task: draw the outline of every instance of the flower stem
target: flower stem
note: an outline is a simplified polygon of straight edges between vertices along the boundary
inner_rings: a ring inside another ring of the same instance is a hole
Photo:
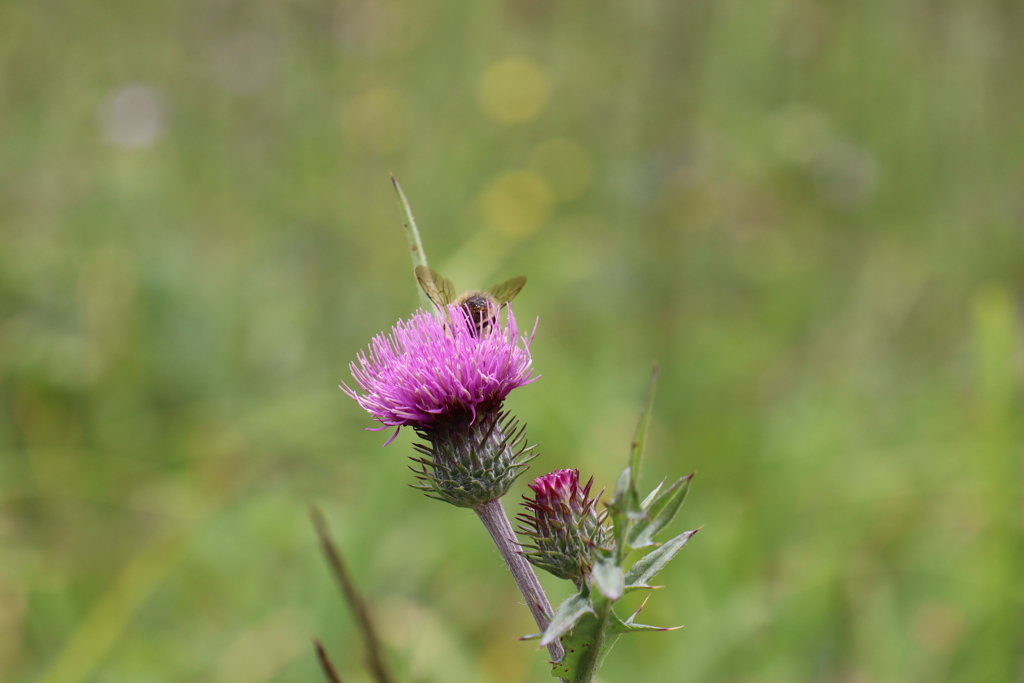
[[[601,660],[601,656],[607,636],[608,622],[612,605],[610,601],[601,598],[595,605],[598,625],[595,631],[596,635],[590,647],[582,653],[573,677],[569,683],[591,683],[595,676]]]
[[[496,499],[479,505],[475,510],[494,541],[513,576],[541,633],[546,630],[553,613],[550,603],[531,566],[519,553],[516,538],[500,499]],[[565,654],[560,642],[556,640],[547,647],[553,661],[560,661]]]

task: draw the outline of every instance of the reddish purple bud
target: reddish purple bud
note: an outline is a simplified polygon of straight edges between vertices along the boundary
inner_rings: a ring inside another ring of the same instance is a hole
[[[534,542],[524,546],[524,555],[532,564],[561,578],[571,580],[579,586],[590,572],[595,549],[607,547],[611,542],[610,532],[604,523],[606,514],[597,512],[596,506],[599,495],[591,498],[592,477],[583,487],[579,485],[579,471],[566,469],[553,472],[538,478],[528,486],[535,493],[532,499],[524,496],[527,511],[516,518],[521,522],[520,531]]]

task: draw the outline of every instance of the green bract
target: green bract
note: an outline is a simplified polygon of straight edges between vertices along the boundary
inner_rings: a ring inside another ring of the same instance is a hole
[[[524,505],[528,511],[517,516],[521,524],[520,531],[533,542],[523,545],[523,555],[535,566],[545,570],[560,578],[573,581],[580,588],[591,574],[596,552],[611,550],[612,539],[604,512],[599,514],[596,508],[598,496],[591,498],[589,494],[593,483],[593,477],[582,488],[579,483],[579,471],[566,469],[553,472],[538,478],[529,486],[535,496],[531,498],[524,496]]]

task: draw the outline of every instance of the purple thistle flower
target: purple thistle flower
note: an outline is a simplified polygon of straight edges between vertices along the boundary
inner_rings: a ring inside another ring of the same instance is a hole
[[[608,549],[612,542],[611,534],[605,522],[607,512],[598,513],[596,506],[600,495],[590,498],[593,477],[582,487],[579,482],[579,471],[566,469],[553,472],[538,478],[528,486],[535,493],[532,499],[525,496],[523,505],[528,511],[517,516],[521,532],[534,542],[523,546],[523,554],[532,564],[561,578],[571,580],[579,587],[591,571],[595,549]]]
[[[402,426],[410,426],[430,445],[418,444],[414,447],[429,459],[413,459],[423,467],[414,470],[422,483],[419,487],[433,496],[463,507],[474,507],[503,495],[532,456],[517,421],[501,410],[503,401],[512,390],[535,381],[529,347],[533,337],[521,336],[510,306],[505,326],[495,324],[481,334],[470,314],[463,307],[451,305],[443,318],[419,310],[409,321],[399,321],[388,335],[377,335],[366,352],[361,352],[349,367],[363,394],[343,384],[342,389],[382,425],[376,429],[396,427],[395,433],[384,445],[391,443]]]
[[[461,306],[450,306],[448,312],[451,323],[420,310],[408,322],[400,321],[393,327],[391,335],[378,334],[371,343],[369,353],[360,352],[350,368],[357,383],[366,393],[361,396],[344,384],[342,389],[386,428],[406,426],[429,428],[439,422],[469,414],[471,421],[475,420],[478,409],[487,411],[500,404],[513,389],[530,383],[538,377],[531,375],[532,361],[529,349],[531,338],[520,338],[515,318],[510,309],[505,329],[496,328],[478,337],[472,317]]]

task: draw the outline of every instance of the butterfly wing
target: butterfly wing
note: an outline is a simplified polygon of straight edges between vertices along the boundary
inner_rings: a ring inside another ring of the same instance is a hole
[[[454,286],[451,281],[428,267],[417,265],[415,269],[415,274],[420,285],[427,297],[439,307],[443,308],[454,301],[456,297]]]
[[[526,276],[517,276],[510,279],[489,289],[488,292],[495,300],[501,307],[515,298],[524,286],[526,282]]]

